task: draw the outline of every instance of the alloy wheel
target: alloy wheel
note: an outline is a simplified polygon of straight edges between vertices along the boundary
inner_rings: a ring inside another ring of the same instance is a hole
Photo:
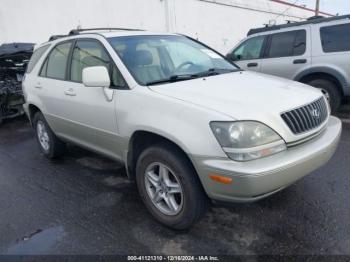
[[[160,212],[166,215],[172,216],[176,215],[181,211],[183,204],[183,192],[182,187],[177,176],[168,166],[162,163],[157,162],[149,165],[145,171],[144,180],[147,193],[153,204]]]
[[[45,151],[48,151],[50,147],[50,140],[45,124],[42,122],[44,121],[39,120],[37,123],[37,129],[36,127],[38,139],[40,144]]]

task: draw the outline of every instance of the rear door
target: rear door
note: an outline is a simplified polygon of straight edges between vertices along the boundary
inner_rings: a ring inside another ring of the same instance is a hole
[[[39,72],[39,75],[34,85],[37,96],[40,100],[42,111],[51,128],[59,135],[62,131],[62,123],[64,122],[63,115],[63,107],[62,107],[64,96],[64,91],[67,85],[66,76],[69,55],[73,41],[67,41],[58,44],[52,49],[46,58]]]
[[[261,70],[261,59],[264,52],[264,48],[266,43],[266,36],[257,36],[248,39],[243,42],[228,55],[228,58],[245,70],[255,71],[260,72]]]
[[[261,61],[261,72],[286,78],[293,79],[297,74],[311,65],[311,44],[310,29],[308,26],[307,28],[282,32],[269,35],[267,42],[267,46]]]

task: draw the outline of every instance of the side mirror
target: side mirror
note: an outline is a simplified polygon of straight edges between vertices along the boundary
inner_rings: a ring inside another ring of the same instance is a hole
[[[241,55],[236,55],[233,53],[231,53],[227,55],[227,58],[232,61],[237,61],[241,60]]]
[[[106,100],[109,102],[113,100],[113,97],[114,91],[108,87],[110,87],[110,79],[108,71],[106,67],[102,66],[95,66],[93,67],[88,67],[83,69],[82,74],[82,78],[83,84],[87,87],[102,87]]]
[[[230,60],[234,60],[232,59],[233,57],[233,53],[228,53],[226,56],[227,59]]]
[[[226,55],[228,56],[226,56],[229,60],[234,61],[240,60],[241,59],[241,55],[237,55],[237,57],[233,52],[228,54]]]
[[[110,85],[110,79],[109,74],[106,67],[102,66],[94,66],[92,67],[88,67],[83,69],[82,74],[82,78],[83,84],[87,87],[109,87]]]

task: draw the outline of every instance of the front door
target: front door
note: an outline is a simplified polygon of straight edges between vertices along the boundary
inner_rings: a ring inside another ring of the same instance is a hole
[[[84,68],[94,66],[104,66],[109,70],[111,77],[111,88],[121,87],[126,85],[124,80],[105,49],[99,41],[90,39],[76,41],[74,46],[68,71],[68,81],[65,87],[64,93],[63,116],[66,120],[63,132],[65,137],[81,145],[93,150],[115,158],[120,159],[122,155],[120,144],[121,140],[118,134],[115,103],[116,90],[114,90],[114,95],[112,101],[107,99],[102,87],[87,87],[82,84],[82,72]]]
[[[260,59],[263,53],[264,49],[265,40],[266,36],[256,36],[258,37],[253,37],[248,39],[241,44],[230,54],[229,53],[229,58],[241,68],[245,70],[255,71],[260,72],[261,68],[261,64]]]

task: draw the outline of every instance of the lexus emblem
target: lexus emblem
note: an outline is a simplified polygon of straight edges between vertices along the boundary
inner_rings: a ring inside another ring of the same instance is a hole
[[[311,114],[314,118],[318,118],[316,119],[320,118],[320,111],[317,109],[313,109],[311,110]]]

